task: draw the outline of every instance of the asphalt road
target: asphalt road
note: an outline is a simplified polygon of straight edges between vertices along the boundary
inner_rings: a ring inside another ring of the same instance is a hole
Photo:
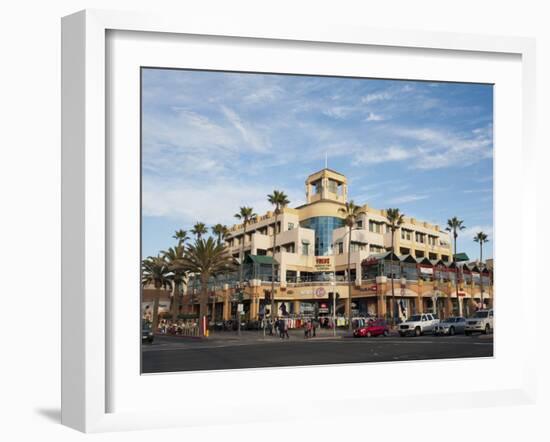
[[[283,341],[278,338],[272,338],[265,341],[241,339],[212,339],[208,341],[165,337],[157,337],[152,345],[146,344],[142,345],[142,372],[147,373],[268,367],[299,366],[347,363],[401,361],[474,357],[493,357],[493,342],[492,335],[456,336],[451,337],[436,337],[432,336],[412,337],[393,337],[324,339],[320,338],[306,339],[295,337]]]

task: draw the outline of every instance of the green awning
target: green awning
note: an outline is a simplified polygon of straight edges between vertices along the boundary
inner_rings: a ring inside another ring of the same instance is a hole
[[[458,262],[467,261],[469,261],[469,258],[467,254],[463,252],[462,253],[458,253],[455,255],[454,256],[454,260]]]
[[[252,262],[258,264],[265,264],[270,265],[273,263],[278,264],[278,263],[272,256],[264,255],[248,255],[246,259],[247,262]]]

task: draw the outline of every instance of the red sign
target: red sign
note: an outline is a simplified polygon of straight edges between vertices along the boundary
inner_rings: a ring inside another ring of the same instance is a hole
[[[364,259],[363,264],[366,266],[368,266],[376,264],[379,261],[375,258],[369,258],[365,260]]]
[[[330,258],[316,258],[316,264],[319,265],[330,265]]]

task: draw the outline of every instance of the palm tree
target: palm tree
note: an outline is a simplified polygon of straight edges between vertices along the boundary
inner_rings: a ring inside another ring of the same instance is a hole
[[[183,243],[189,239],[187,235],[187,231],[183,230],[184,229],[180,229],[174,232],[176,233],[171,237],[178,240],[178,244],[180,247]]]
[[[248,207],[242,206],[239,212],[234,215],[234,217],[242,221],[243,227],[243,236],[241,244],[241,249],[239,259],[239,290],[243,291],[242,290],[243,279],[244,259],[244,250],[246,234],[246,228],[251,219],[258,217],[254,212],[252,207]],[[240,334],[240,324],[241,322],[239,312],[237,311],[238,334]]]
[[[459,281],[459,270],[456,264],[457,242],[458,232],[466,228],[463,224],[463,220],[459,220],[456,216],[447,221],[446,231],[452,232],[453,236],[454,248],[453,259],[453,263],[455,263],[456,273],[456,294],[458,310],[458,314],[460,315],[461,309],[459,294],[459,287],[458,289]]]
[[[395,231],[399,229],[404,222],[404,214],[402,214],[398,208],[390,208],[386,210],[386,218],[388,221],[391,232],[391,255],[390,259],[391,267],[391,284],[392,300],[390,310],[392,324],[395,320],[395,299],[394,282],[394,278],[395,274],[393,273],[394,267],[394,263],[393,258],[395,254],[395,241],[394,243],[395,235]]]
[[[357,220],[360,215],[366,213],[352,201],[350,201],[345,203],[345,208],[341,208],[337,211],[344,215],[344,223],[348,228],[348,232],[349,236],[348,241],[348,249],[347,253],[348,261],[347,265],[348,281],[348,300],[346,314],[349,319],[349,331],[352,331],[351,305],[352,299],[352,291],[351,268],[351,252],[352,230],[357,221]]]
[[[208,282],[210,277],[222,272],[230,270],[234,264],[234,259],[229,253],[225,245],[219,244],[212,238],[205,239],[197,239],[194,244],[187,246],[184,257],[180,260],[180,268],[185,271],[195,274],[200,278],[201,287],[199,315],[201,323],[207,313],[208,297]],[[205,328],[201,327],[200,335],[205,336]]]
[[[228,226],[226,226],[219,223],[211,227],[212,232],[217,238],[218,243],[221,244],[224,239],[228,236],[229,231],[227,227]]]
[[[155,257],[148,257],[142,261],[142,278],[141,282],[142,286],[153,285],[156,290],[156,295],[154,299],[152,329],[154,333],[157,330],[158,324],[158,313],[160,292],[161,288],[166,288],[170,286],[170,279],[169,277],[170,271],[165,260],[160,255]]]
[[[199,240],[201,239],[203,235],[207,233],[207,229],[205,224],[201,222],[197,222],[193,227],[191,230],[191,233],[196,236],[196,239]]]
[[[278,218],[280,214],[282,209],[290,203],[286,194],[282,191],[274,190],[272,194],[267,195],[268,201],[271,204],[275,206],[274,215],[275,213],[275,223],[273,237],[273,252],[271,279],[271,293],[270,291],[271,310],[270,314],[272,319],[274,316],[275,303],[274,296],[275,274],[275,261],[276,241],[278,225]],[[264,317],[265,315],[265,305],[264,307]],[[265,331],[265,324],[264,326],[264,333]]]
[[[171,309],[173,321],[177,319],[178,311],[181,299],[182,287],[188,273],[181,267],[181,263],[185,255],[185,247],[182,242],[178,245],[170,248],[166,251],[162,251],[161,253],[168,266],[170,272],[168,279],[172,282],[173,288],[173,295]]]
[[[483,255],[483,244],[488,242],[488,235],[481,231],[474,236],[474,241],[479,243],[480,245],[480,268],[481,272],[480,279],[480,289],[481,293],[480,297],[481,303],[481,308],[485,307],[484,306],[483,291]]]

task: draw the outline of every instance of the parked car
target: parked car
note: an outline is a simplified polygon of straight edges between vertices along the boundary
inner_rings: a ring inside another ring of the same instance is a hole
[[[365,326],[361,327],[355,329],[353,333],[354,337],[362,337],[381,336],[379,335],[385,336],[389,336],[390,329],[386,321],[380,320],[374,320],[368,322]]]
[[[465,330],[466,320],[464,317],[450,317],[443,320],[436,324],[433,331],[434,335],[448,335],[452,336],[457,333],[464,333]]]
[[[419,336],[423,334],[428,332],[432,332],[439,321],[433,314],[427,313],[421,314],[413,315],[408,318],[402,323],[400,324],[398,330],[401,337],[411,334],[415,336]]]
[[[469,335],[473,332],[479,332],[487,334],[493,331],[493,324],[494,314],[493,309],[482,309],[484,310],[479,310],[471,317],[466,319],[465,335]]]
[[[148,323],[144,322],[142,324],[142,343],[147,343],[151,344],[152,343],[154,339],[154,335],[151,327]]]

